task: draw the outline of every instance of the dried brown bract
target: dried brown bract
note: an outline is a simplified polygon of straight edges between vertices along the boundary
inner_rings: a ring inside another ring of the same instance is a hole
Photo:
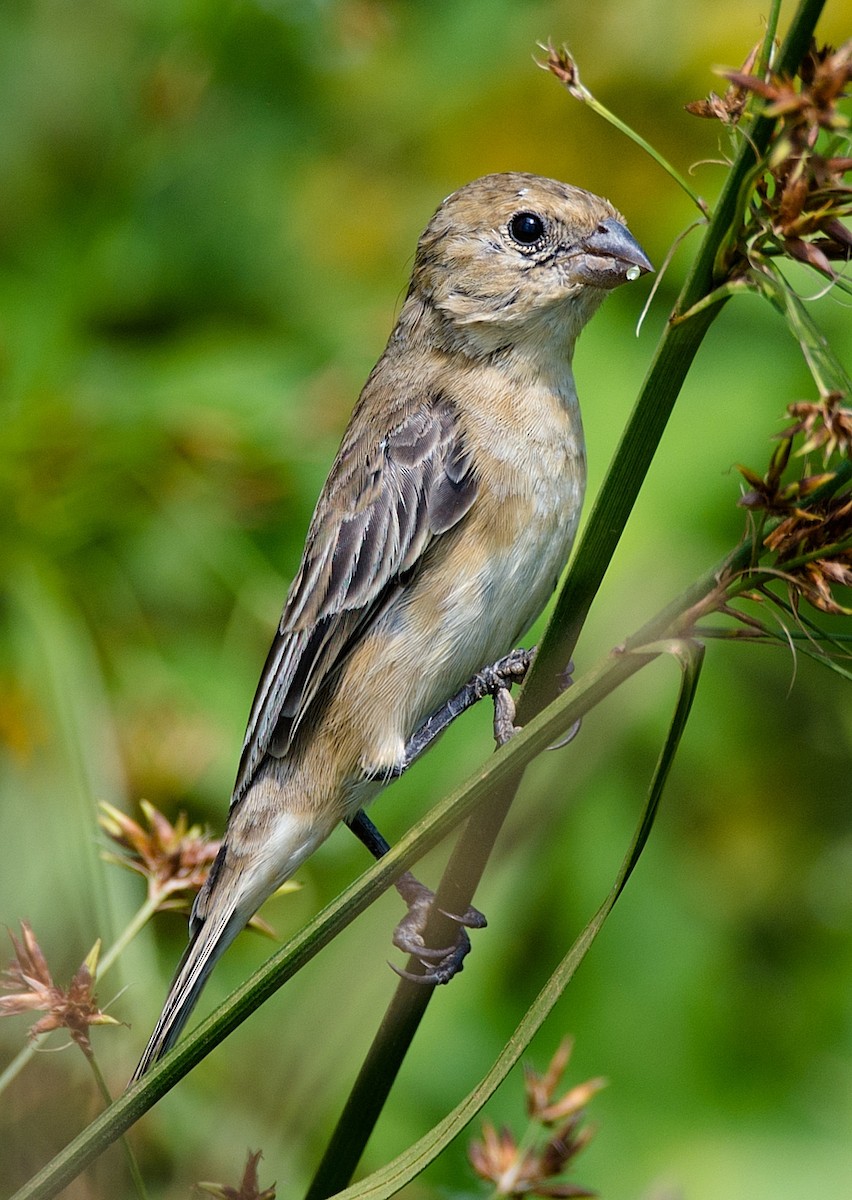
[[[530,1067],[525,1067],[525,1086],[527,1097],[527,1111],[532,1118],[544,1124],[552,1124],[578,1114],[599,1090],[607,1085],[603,1078],[595,1078],[575,1086],[560,1097],[555,1097],[556,1090],[567,1066],[573,1049],[573,1039],[564,1038],[544,1073],[540,1074]]]
[[[29,1035],[32,1039],[56,1029],[65,1028],[87,1056],[92,1057],[89,1029],[91,1025],[119,1025],[118,1021],[98,1009],[94,987],[100,943],[96,944],[74,975],[67,989],[63,989],[54,983],[48,964],[29,924],[22,920],[20,940],[9,930],[16,956],[4,973],[2,987],[13,994],[0,997],[0,1017],[41,1010],[45,1015],[30,1028]]]
[[[852,165],[849,154],[839,154],[848,136],[849,120],[839,107],[852,76],[852,40],[837,49],[812,45],[794,78],[778,75],[769,70],[763,75],[753,73],[759,49],[753,49],[740,71],[720,71],[730,84],[724,96],[713,93],[706,99],[685,105],[688,112],[735,126],[757,100],[760,114],[777,122],[765,170],[755,180],[753,200],[738,252],[744,265],[757,265],[761,259],[784,254],[803,262],[830,279],[836,279],[834,261],[848,261],[852,255],[852,235],[842,219],[852,213],[852,189],[844,180]]]
[[[142,875],[147,880],[149,901],[156,911],[190,911],[194,898],[201,889],[218,854],[221,842],[211,837],[197,825],[189,826],[185,813],[181,813],[173,825],[151,802],[143,800],[140,804],[148,829],[106,802],[101,804],[100,826],[123,853],[102,852],[104,859]],[[276,938],[274,928],[256,913],[248,923],[249,927],[271,938]],[[299,884],[289,880],[277,891],[281,894],[298,890]]]
[[[802,596],[817,610],[832,614],[852,615],[852,608],[840,603],[832,589],[838,586],[852,589],[852,497],[847,492],[816,505],[805,513],[795,511],[782,521],[765,539],[765,546],[776,554],[776,563],[790,586],[793,601]]]
[[[734,84],[763,98],[767,103],[763,113],[767,116],[784,118],[784,130],[798,150],[813,149],[821,128],[835,132],[848,129],[848,121],[837,107],[852,76],[852,40],[835,50],[827,46],[818,49],[814,42],[803,59],[796,77],[792,78],[769,74],[764,79],[745,72],[727,71],[722,73]]]
[[[750,486],[750,490],[742,495],[739,501],[739,506],[752,510],[760,510],[770,515],[777,516],[792,514],[803,520],[808,519],[809,513],[799,507],[800,503],[831,477],[831,473],[804,476],[786,483],[783,478],[792,450],[792,440],[785,438],[773,453],[768,470],[763,477],[747,467],[739,465],[738,469]]]
[[[509,1129],[496,1130],[492,1124],[484,1122],[481,1140],[470,1143],[469,1159],[476,1173],[482,1178],[494,1184],[497,1194],[509,1197],[522,1197],[533,1195],[547,1197],[591,1197],[597,1193],[582,1186],[557,1178],[590,1140],[590,1130],[560,1130],[540,1149],[523,1151]]]
[[[260,1190],[257,1167],[262,1155],[261,1151],[253,1152],[249,1151],[242,1179],[238,1187],[209,1182],[201,1182],[196,1185],[198,1190],[208,1195],[216,1197],[220,1200],[275,1200],[276,1192],[274,1183],[270,1188]]]

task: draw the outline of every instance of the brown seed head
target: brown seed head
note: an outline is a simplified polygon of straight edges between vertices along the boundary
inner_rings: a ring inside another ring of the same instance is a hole
[[[0,1017],[31,1011],[41,1011],[46,1014],[30,1028],[29,1035],[32,1040],[44,1033],[64,1027],[88,1057],[92,1054],[88,1030],[91,1025],[119,1025],[118,1021],[102,1012],[98,1007],[94,987],[100,943],[96,943],[73,977],[67,989],[63,989],[55,984],[44,955],[28,923],[22,920],[20,940],[9,930],[9,934],[16,955],[4,973],[2,988],[14,994],[0,997]]]
[[[199,1191],[223,1200],[275,1200],[276,1192],[274,1183],[270,1188],[260,1190],[257,1167],[262,1155],[261,1151],[253,1152],[249,1151],[243,1175],[238,1187],[211,1182],[200,1182],[196,1186]]]
[[[103,802],[99,823],[110,838],[124,853],[118,854],[104,853],[106,859],[143,875],[147,881],[150,898],[158,901],[158,909],[183,908],[200,889],[218,852],[220,843],[206,835],[199,826],[189,826],[185,814],[181,813],[173,825],[153,804],[143,800],[140,805],[148,825],[147,829],[111,805]]]

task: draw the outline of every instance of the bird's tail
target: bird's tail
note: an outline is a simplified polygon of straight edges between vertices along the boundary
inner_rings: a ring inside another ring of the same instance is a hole
[[[246,923],[247,917],[234,903],[213,911],[191,932],[191,939],[182,957],[170,987],[160,1016],[143,1054],[132,1075],[130,1083],[136,1082],[173,1046],[187,1021],[215,964]]]

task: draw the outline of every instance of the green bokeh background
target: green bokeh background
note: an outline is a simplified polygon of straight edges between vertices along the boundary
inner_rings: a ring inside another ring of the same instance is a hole
[[[0,17],[0,581],[0,922],[30,919],[59,980],[67,979],[99,935],[108,944],[142,900],[142,882],[99,862],[98,800],[135,812],[139,797],[221,829],[249,703],[317,493],[354,400],[401,303],[416,237],[442,196],[476,175],[509,168],[555,175],[611,197],[656,264],[693,216],[688,200],[641,152],[576,103],[531,61],[537,40],[568,41],[591,88],[682,168],[729,152],[718,126],[686,115],[682,104],[720,86],[710,67],[738,64],[763,31],[764,3],[744,0],[672,5],[670,1],[374,0],[4,0]],[[577,1174],[607,1197],[771,1200],[852,1195],[852,704],[843,681],[782,650],[712,644],[695,708],[652,841],[622,901],[530,1054],[541,1067],[566,1031],[577,1037],[572,1077],[606,1074],[611,1084],[592,1106],[600,1129]],[[421,1134],[479,1079],[552,968],[605,894],[628,839],[669,718],[676,671],[659,662],[588,718],[577,742],[532,767],[478,898],[489,919],[461,980],[437,996],[365,1160],[378,1166]],[[196,1179],[237,1181],[247,1148],[263,1148],[262,1179],[295,1196],[307,1181],[393,987],[388,936],[400,910],[392,895],[376,905],[142,1121],[132,1134],[153,1199],[187,1197]],[[814,394],[792,338],[766,305],[748,299],[729,306],[706,338],[576,655],[581,672],[734,544],[743,527],[736,462],[763,468],[786,403]],[[690,258],[695,236],[679,250],[638,340],[633,334],[648,282],[620,290],[584,334],[575,361],[595,493]],[[3,1193],[38,1167],[99,1109],[82,1055],[41,1053],[0,1100]],[[139,938],[100,991],[129,1029],[94,1031],[95,1047],[113,1090],[120,1091],[152,1024],[185,935],[182,918],[163,915]],[[391,839],[490,753],[488,713],[472,713],[373,810]],[[286,938],[366,865],[363,849],[343,830],[299,873],[301,892],[270,902],[264,914]],[[270,953],[268,941],[245,934],[219,967],[199,1010],[206,1012]],[[462,1140],[412,1188],[420,1196],[474,1190]],[[97,1199],[131,1194],[119,1149],[66,1194]],[[827,296],[812,307],[849,367],[849,310]],[[492,1119],[523,1127],[520,1078],[513,1078],[488,1108]],[[821,38],[838,42],[851,34],[848,6],[829,0]],[[18,1016],[0,1026],[3,1066],[19,1050],[27,1023]],[[704,162],[694,173],[695,188],[713,199],[724,169]],[[433,855],[422,874],[436,879],[443,855]]]

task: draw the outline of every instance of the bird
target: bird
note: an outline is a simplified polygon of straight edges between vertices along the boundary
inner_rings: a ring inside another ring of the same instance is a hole
[[[133,1080],[137,1080],[176,1042],[216,961],[260,906],[343,821],[379,856],[388,848],[364,809],[466,705],[488,691],[499,694],[524,670],[529,657],[509,653],[543,608],[567,561],[577,528],[585,489],[585,444],[572,367],[575,340],[610,290],[651,270],[651,263],[611,202],[573,185],[528,173],[504,172],[478,178],[444,198],[419,239],[407,294],[386,347],[365,383],[313,513],[301,558],[251,707],[221,849],[191,909],[188,944]]]

